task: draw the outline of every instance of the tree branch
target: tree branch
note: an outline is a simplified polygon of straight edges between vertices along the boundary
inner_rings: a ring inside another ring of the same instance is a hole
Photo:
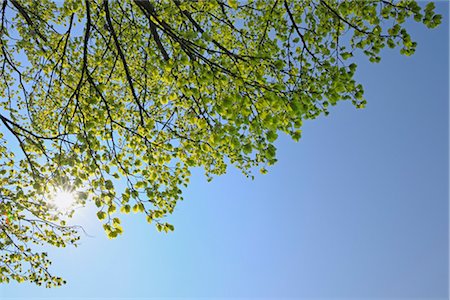
[[[133,82],[125,56],[122,50],[118,39],[112,23],[109,9],[108,4],[108,0],[104,0],[103,4],[105,9],[106,16],[106,20],[108,25],[108,29],[113,37],[114,43],[122,62],[126,75],[127,80],[129,85],[134,99],[137,104],[139,109],[139,113],[141,121],[141,125],[144,126],[144,119],[143,114],[144,108],[137,96],[134,87]]]

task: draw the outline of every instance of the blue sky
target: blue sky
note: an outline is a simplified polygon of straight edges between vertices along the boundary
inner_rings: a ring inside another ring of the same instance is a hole
[[[349,103],[340,103],[329,115],[304,123],[302,139],[297,144],[284,135],[277,141],[278,163],[270,169],[268,175],[257,175],[254,181],[247,179],[234,169],[208,183],[200,170],[194,170],[192,181],[170,220],[177,229],[171,234],[159,234],[140,214],[124,217],[124,235],[115,240],[108,240],[95,216],[95,210],[86,209],[75,217],[93,237],[84,237],[79,248],[51,249],[50,254],[54,261],[52,271],[67,278],[68,284],[64,287],[50,290],[27,284],[0,285],[0,298],[66,297],[81,298],[230,297],[317,298],[397,298],[448,299],[449,259],[448,195],[449,139],[448,125],[449,43],[448,5],[442,2],[437,5],[438,12],[444,14],[443,24],[432,31],[412,22],[409,27],[411,35],[418,43],[417,53],[411,57],[401,57],[397,50],[384,50],[380,65],[358,60],[357,78],[365,87],[368,104],[364,110],[357,110]]]

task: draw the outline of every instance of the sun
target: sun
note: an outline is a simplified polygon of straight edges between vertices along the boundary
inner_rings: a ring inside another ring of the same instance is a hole
[[[70,209],[73,205],[75,201],[75,197],[73,193],[69,191],[62,189],[57,189],[52,199],[53,204],[55,205],[58,210],[62,211],[66,211]]]

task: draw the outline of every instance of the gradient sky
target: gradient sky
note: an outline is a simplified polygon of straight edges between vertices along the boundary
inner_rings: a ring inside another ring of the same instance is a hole
[[[364,110],[357,110],[349,103],[341,102],[329,115],[304,123],[302,139],[297,144],[284,135],[277,141],[279,162],[265,175],[258,174],[253,182],[230,167],[228,173],[208,183],[200,169],[194,170],[192,181],[170,220],[176,227],[175,233],[159,234],[140,214],[123,217],[125,234],[115,240],[108,240],[95,216],[95,210],[85,209],[75,218],[93,236],[83,238],[79,248],[49,249],[54,263],[51,270],[69,281],[66,286],[49,290],[29,284],[0,285],[0,299],[25,298],[71,297],[75,298],[236,297],[353,298],[389,298],[448,299],[449,261],[448,148],[449,20],[448,3],[437,3],[437,11],[444,15],[443,24],[433,31],[415,23],[410,23],[410,33],[418,43],[417,53],[411,57],[401,56],[397,50],[384,50],[380,64],[372,64],[358,58],[357,78],[365,87],[368,104]]]

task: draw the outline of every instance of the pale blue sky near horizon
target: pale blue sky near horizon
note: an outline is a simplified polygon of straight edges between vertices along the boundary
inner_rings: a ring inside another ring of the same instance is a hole
[[[417,23],[409,23],[409,31],[418,45],[416,53],[410,57],[401,56],[397,50],[384,50],[380,64],[373,64],[358,58],[357,79],[364,85],[368,106],[359,111],[347,102],[341,102],[332,109],[329,116],[304,122],[302,140],[297,143],[282,135],[276,143],[278,150],[278,161],[266,175],[257,174],[255,180],[249,180],[231,166],[228,173],[208,183],[200,169],[194,170],[191,182],[170,220],[175,226],[175,232],[168,234],[159,233],[139,214],[123,217],[124,235],[114,240],[108,240],[95,216],[95,210],[86,209],[76,217],[93,237],[83,237],[79,248],[49,249],[53,261],[52,272],[66,278],[69,284],[61,288],[47,289],[29,284],[0,284],[0,299],[16,298],[114,298],[118,299],[172,297],[240,297],[364,299],[449,299],[449,205],[448,201],[449,169],[449,3],[437,2],[437,11],[443,15],[443,24],[432,31]]]

